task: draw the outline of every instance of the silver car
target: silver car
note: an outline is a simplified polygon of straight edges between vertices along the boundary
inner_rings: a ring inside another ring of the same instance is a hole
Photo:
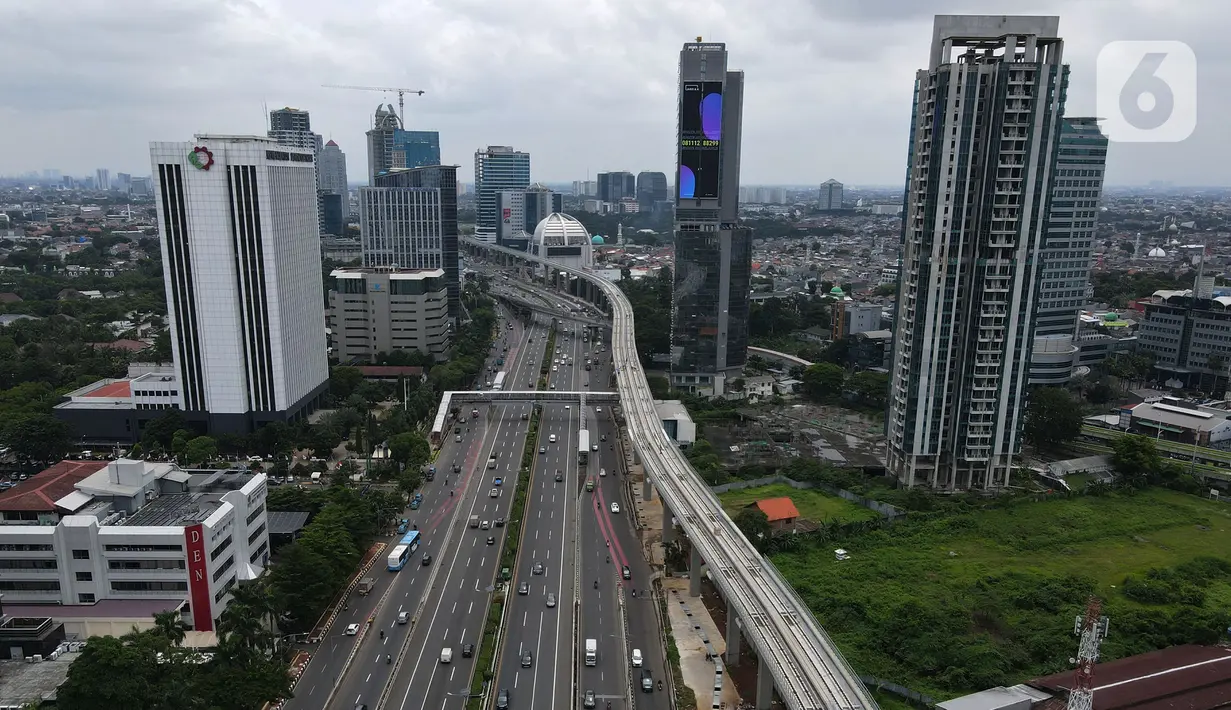
[[[546,606],[549,608],[554,608],[556,605],[556,597],[554,593],[548,593],[546,599]]]

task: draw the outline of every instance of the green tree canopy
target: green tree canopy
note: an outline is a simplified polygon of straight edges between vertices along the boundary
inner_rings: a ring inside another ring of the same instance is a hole
[[[1043,387],[1031,391],[1027,408],[1023,435],[1030,444],[1043,449],[1054,449],[1076,438],[1081,434],[1082,416],[1080,405],[1065,389],[1057,387]]]

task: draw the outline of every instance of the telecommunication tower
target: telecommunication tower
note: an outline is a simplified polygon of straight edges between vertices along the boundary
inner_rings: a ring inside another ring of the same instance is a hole
[[[1077,658],[1069,660],[1076,663],[1075,682],[1069,694],[1067,710],[1092,710],[1094,690],[1094,669],[1098,660],[1100,643],[1107,636],[1109,625],[1108,617],[1101,615],[1101,599],[1091,596],[1088,600],[1085,615],[1076,615],[1074,631],[1080,638]]]

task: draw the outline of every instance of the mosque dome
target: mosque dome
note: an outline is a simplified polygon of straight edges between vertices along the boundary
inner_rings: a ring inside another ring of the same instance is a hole
[[[843,289],[839,286],[835,285],[830,291],[830,295],[837,297],[841,297],[845,295]]]
[[[534,233],[534,242],[542,247],[553,246],[573,246],[591,243],[591,236],[586,228],[576,219],[572,216],[560,213],[551,213],[536,226]]]
[[[1163,258],[1167,257],[1167,252],[1162,248],[1156,246],[1149,251],[1147,256],[1151,258]]]
[[[604,245],[605,241],[603,237],[599,235],[596,235],[591,238],[592,245],[597,246]]]

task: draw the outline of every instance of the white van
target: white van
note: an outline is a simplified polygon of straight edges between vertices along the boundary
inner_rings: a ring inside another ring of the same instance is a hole
[[[446,647],[442,649],[440,656],[440,663],[445,664],[451,663],[453,655],[452,649],[450,647]]]
[[[585,652],[584,661],[585,665],[591,667],[596,666],[597,660],[597,643],[596,639],[585,639]]]
[[[554,434],[550,434],[552,435],[549,435],[549,443],[556,443],[558,437]]]
[[[640,649],[634,648],[631,654],[631,665],[636,668],[642,666],[643,662],[643,658],[642,653]]]

